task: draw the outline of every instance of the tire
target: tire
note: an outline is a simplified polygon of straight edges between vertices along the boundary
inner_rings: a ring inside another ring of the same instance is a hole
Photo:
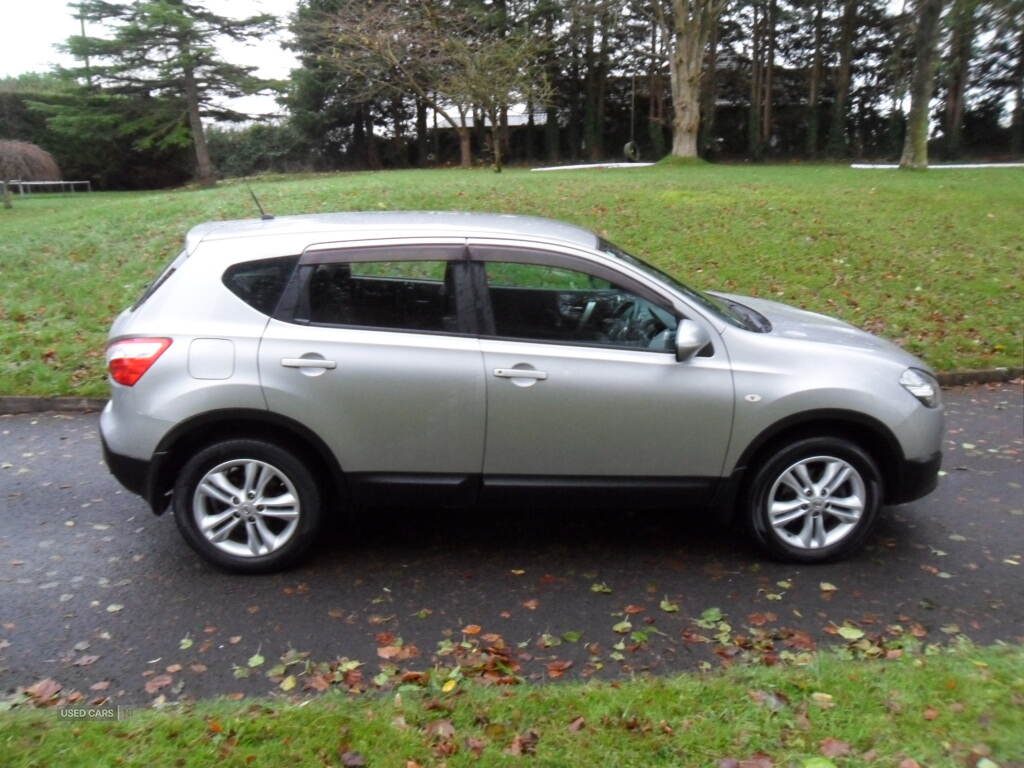
[[[321,525],[322,509],[319,489],[313,475],[297,455],[279,446],[257,439],[234,439],[213,444],[199,452],[186,463],[178,475],[173,492],[174,517],[181,534],[193,549],[207,561],[224,570],[242,573],[266,573],[283,569],[297,562],[311,545]]]
[[[860,548],[876,523],[881,505],[881,479],[877,466],[870,456],[856,444],[841,438],[813,437],[799,440],[768,456],[755,473],[744,498],[745,516],[752,534],[759,544],[776,558],[792,562],[813,563],[832,561],[848,556]]]

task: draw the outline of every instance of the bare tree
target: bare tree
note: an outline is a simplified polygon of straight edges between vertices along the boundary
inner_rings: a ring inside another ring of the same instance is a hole
[[[361,3],[347,3],[337,10],[310,17],[309,31],[323,40],[324,56],[332,67],[363,84],[363,98],[412,97],[428,106],[459,134],[461,166],[468,167],[472,164],[470,119],[475,108],[482,108],[494,128],[505,105],[530,98],[535,103],[544,104],[543,74],[537,71],[537,52],[529,41],[514,34],[498,34],[471,15],[433,2],[407,3],[396,0],[373,0]],[[500,142],[496,131],[492,136],[497,169],[501,163]]]
[[[694,159],[698,154],[698,132],[700,124],[700,105],[701,83],[704,74],[705,50],[712,30],[729,0],[656,0],[653,5],[656,20],[671,42],[670,62],[671,84],[674,110],[672,156]]]
[[[33,181],[55,181],[61,179],[61,171],[51,154],[36,145],[21,141],[1,140],[0,145],[0,179],[3,189],[3,204],[5,209],[12,208],[10,185],[12,180]]]
[[[900,166],[904,169],[926,169],[928,164],[927,151],[929,110],[934,84],[935,53],[938,34],[939,20],[942,12],[943,0],[919,0],[914,41],[915,60],[911,86],[911,106]]]

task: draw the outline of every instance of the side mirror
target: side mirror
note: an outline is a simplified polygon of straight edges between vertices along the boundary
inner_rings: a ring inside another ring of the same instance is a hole
[[[680,362],[689,360],[701,350],[710,342],[710,338],[706,330],[695,322],[688,319],[684,319],[679,322],[675,336],[676,359]]]

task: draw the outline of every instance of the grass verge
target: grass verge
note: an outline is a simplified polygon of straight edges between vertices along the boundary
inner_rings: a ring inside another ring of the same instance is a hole
[[[514,687],[487,687],[465,684],[424,691],[413,686],[387,697],[333,693],[309,700],[205,701],[175,708],[142,710],[122,722],[69,722],[52,710],[16,710],[0,716],[0,754],[6,767],[51,766],[274,766],[291,765],[406,766],[534,765],[539,766],[694,766],[839,768],[861,766],[1008,768],[1024,765],[1024,649],[1017,647],[978,648],[963,645],[881,661],[851,661],[834,652],[819,653],[804,667],[739,666],[713,673],[610,683],[572,683]]]
[[[763,296],[842,318],[862,328],[893,339],[940,370],[1019,366],[1022,358],[1021,300],[1024,268],[1024,169],[960,170],[915,174],[856,170],[835,166],[725,166],[669,163],[645,168],[538,173],[443,170],[339,174],[254,180],[253,187],[267,209],[277,214],[388,209],[478,210],[551,216],[589,227],[698,288]],[[106,393],[102,349],[109,323],[175,253],[189,227],[204,220],[252,217],[255,211],[244,184],[227,182],[214,189],[18,198],[12,211],[0,210],[0,394],[98,396]]]

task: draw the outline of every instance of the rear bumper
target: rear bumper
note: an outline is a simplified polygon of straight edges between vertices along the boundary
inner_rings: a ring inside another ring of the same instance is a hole
[[[916,460],[906,460],[902,463],[893,487],[887,488],[885,503],[890,505],[906,503],[922,497],[930,493],[936,488],[938,480],[938,473],[941,466],[941,452],[936,452],[926,459]]]
[[[104,460],[110,471],[123,487],[131,492],[146,498],[150,471],[150,462],[118,454],[111,451],[101,432],[101,441]]]

